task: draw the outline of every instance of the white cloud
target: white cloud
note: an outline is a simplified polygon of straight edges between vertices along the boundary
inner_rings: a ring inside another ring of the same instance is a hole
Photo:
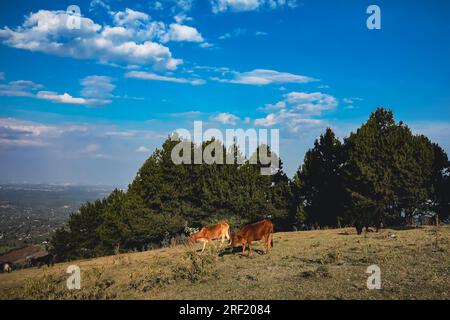
[[[180,78],[168,76],[164,76],[153,73],[141,71],[131,71],[124,74],[128,78],[133,78],[145,80],[163,81],[167,82],[184,83],[195,85],[201,85],[205,83],[206,82],[202,79],[194,79]]]
[[[176,69],[182,60],[173,58],[170,49],[159,43],[150,41],[149,32],[144,16],[140,13],[128,11],[115,13],[116,22],[121,24],[113,28],[97,24],[89,18],[81,17],[81,29],[73,29],[67,28],[67,20],[68,16],[65,11],[53,11],[42,10],[28,15],[22,25],[14,29],[7,27],[0,29],[0,37],[7,46],[59,56],[71,57],[78,59],[93,59],[102,62],[126,63],[131,64],[149,64],[161,69]],[[143,27],[137,28],[136,23],[127,25],[134,21],[145,23]]]
[[[36,94],[36,98],[47,100],[54,102],[66,104],[88,104],[88,100],[87,99],[74,97],[67,93],[61,94],[55,93],[57,92],[45,91],[40,91]]]
[[[255,120],[254,124],[257,126],[262,126],[267,127],[272,126],[278,123],[278,119],[276,118],[275,114],[271,113],[272,114],[268,114],[265,118],[257,119]]]
[[[19,120],[14,118],[0,118],[0,146],[42,146],[49,145],[48,139],[59,137],[66,132],[85,132],[86,127],[77,125],[78,126],[70,125],[61,127],[53,125],[49,125],[28,121]]]
[[[212,0],[211,3],[213,12],[216,13],[226,11],[228,10],[233,11],[249,11],[258,9],[263,3],[263,1],[259,0]]]
[[[268,104],[262,109],[269,113],[263,118],[256,119],[253,123],[257,126],[272,127],[270,126],[278,125],[286,127],[291,132],[298,132],[299,130],[313,126],[317,126],[322,124],[324,120],[315,118],[314,117],[320,116],[326,111],[334,110],[337,107],[338,103],[336,98],[330,95],[319,92],[310,93],[300,92],[291,92],[285,95],[284,94],[284,99],[274,104]]]
[[[69,123],[55,124],[48,124],[11,118],[0,118],[0,147],[19,146],[48,146],[52,148],[63,147],[66,152],[70,152],[88,154],[96,154],[101,149],[105,150],[105,143],[114,145],[121,141],[129,149],[130,140],[141,143],[148,140],[163,139],[167,137],[167,133],[147,130],[120,130],[115,125],[109,124],[73,124]],[[72,145],[67,150],[67,138]]]
[[[135,151],[135,152],[142,153],[146,153],[150,152],[150,148],[149,150],[148,148],[144,146],[142,146],[138,147]]]
[[[133,24],[142,24],[150,20],[150,16],[147,14],[143,12],[137,11],[127,8],[126,7],[125,11],[121,11],[114,13],[113,17],[115,24],[121,26]]]
[[[222,123],[220,124],[236,125],[240,118],[232,114],[228,113],[220,113],[216,115],[211,117],[210,119],[217,122]]]
[[[184,13],[180,13],[180,14],[174,16],[174,21],[175,19],[176,23],[181,24],[186,21],[192,21],[193,19],[185,14]]]
[[[181,41],[190,42],[202,42],[205,40],[202,36],[197,30],[196,28],[176,23],[172,23],[174,24],[170,24],[168,31],[160,38],[164,42],[174,41],[177,42]]]
[[[286,83],[306,83],[318,80],[307,76],[291,74],[291,73],[280,72],[273,70],[260,69],[256,69],[248,72],[242,72],[242,73],[234,71],[230,72],[231,78],[226,78],[212,77],[211,79],[216,81],[223,82],[240,84],[255,85],[262,85]]]
[[[107,76],[91,75],[93,76],[88,76],[81,80],[81,84],[83,87],[81,94],[82,96],[87,98],[102,99],[112,98],[112,92],[115,88],[115,84],[112,84],[113,79]],[[104,101],[107,102],[107,100]]]
[[[118,40],[131,38],[133,35],[133,30],[125,28],[126,27],[118,26],[111,27],[106,25],[103,29],[102,34],[103,37],[110,40]]]
[[[194,0],[174,0],[176,6],[172,7],[172,11],[181,10],[182,12],[186,12],[192,9]]]
[[[29,97],[34,95],[33,91],[43,88],[43,86],[34,82],[26,80],[17,80],[15,81],[11,81],[7,84],[1,84],[0,87],[0,95],[7,96],[27,96]]]
[[[357,97],[352,97],[348,98],[344,98],[343,101],[343,102],[349,104],[353,104],[358,101],[362,101],[364,99]]]
[[[83,97],[75,97],[67,93],[60,94],[54,91],[40,90],[45,86],[26,80],[20,80],[12,81],[7,84],[0,84],[0,95],[6,96],[27,97],[50,101],[55,103],[84,105],[91,106],[97,106],[111,103],[112,101],[105,98],[110,96],[110,92],[114,89],[114,85],[108,83],[108,77],[92,76],[82,80],[83,89],[82,92]]]
[[[289,7],[292,8],[297,6],[297,0],[210,0],[211,5],[213,13],[218,13],[228,11],[236,12],[245,11],[252,11],[257,10],[262,8],[273,9],[285,7]]]
[[[297,112],[308,115],[321,115],[323,111],[330,110],[334,109],[338,104],[337,99],[329,94],[325,94],[320,92],[309,93],[301,92],[291,92],[285,95],[285,100],[280,103],[284,104],[283,108],[288,108]]]
[[[206,42],[202,42],[200,45],[201,48],[213,48],[215,45],[211,43]]]
[[[107,0],[106,1],[100,0],[91,0],[89,8],[89,11],[95,11],[99,8],[101,8],[107,11],[107,12],[111,12],[111,10],[110,6],[107,2]]]

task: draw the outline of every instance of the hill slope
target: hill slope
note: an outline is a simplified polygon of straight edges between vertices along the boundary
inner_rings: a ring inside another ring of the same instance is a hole
[[[301,232],[279,233],[274,234],[274,247],[269,255],[254,253],[250,258],[240,256],[239,247],[233,252],[211,250],[204,254],[180,246],[145,252],[133,253],[72,262],[81,268],[81,290],[70,291],[65,288],[67,276],[65,272],[69,263],[58,264],[51,268],[17,270],[10,274],[0,274],[0,299],[21,298],[52,299],[78,298],[91,299],[123,298],[130,299],[306,299],[450,299],[450,226],[403,230],[387,229],[357,237],[353,229],[339,229]],[[367,277],[366,268],[375,263],[381,268],[382,290],[368,290],[366,286]],[[260,250],[264,247],[260,244],[254,247]]]

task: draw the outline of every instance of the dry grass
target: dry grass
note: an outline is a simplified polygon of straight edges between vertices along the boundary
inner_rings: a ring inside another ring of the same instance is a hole
[[[0,298],[5,299],[298,299],[450,299],[450,226],[403,230],[381,230],[380,232],[357,236],[353,229],[345,229],[284,233],[274,234],[274,247],[269,255],[261,255],[254,252],[250,258],[241,256],[238,247],[233,253],[212,248],[203,254],[181,246],[145,252],[125,254],[75,262],[81,269],[82,290],[68,291],[65,287],[67,276],[65,271],[69,263],[59,264],[49,268],[19,270],[9,274],[0,274]],[[382,290],[368,290],[366,286],[366,268],[372,264],[377,264],[382,270]],[[263,250],[262,242],[255,249]]]

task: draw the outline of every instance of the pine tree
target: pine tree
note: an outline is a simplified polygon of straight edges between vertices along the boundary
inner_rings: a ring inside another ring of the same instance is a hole
[[[314,143],[314,147],[306,153],[303,165],[299,168],[293,180],[293,192],[295,196],[295,208],[301,219],[301,223],[306,223],[323,226],[336,226],[342,220],[344,212],[343,202],[345,197],[342,175],[343,156],[341,143],[335,136],[331,129],[327,128],[326,132]]]

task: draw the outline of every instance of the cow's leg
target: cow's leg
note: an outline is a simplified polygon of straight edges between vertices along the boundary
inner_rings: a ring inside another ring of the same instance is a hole
[[[207,242],[208,241],[203,241],[203,247],[201,252],[203,253],[205,249]]]
[[[251,243],[252,242],[248,241],[248,252],[249,250],[248,256],[252,255],[251,254]]]
[[[242,243],[242,257],[245,253],[245,249],[246,245],[245,243]]]
[[[265,241],[266,252],[268,255],[269,251],[269,248],[270,234],[266,236]]]

